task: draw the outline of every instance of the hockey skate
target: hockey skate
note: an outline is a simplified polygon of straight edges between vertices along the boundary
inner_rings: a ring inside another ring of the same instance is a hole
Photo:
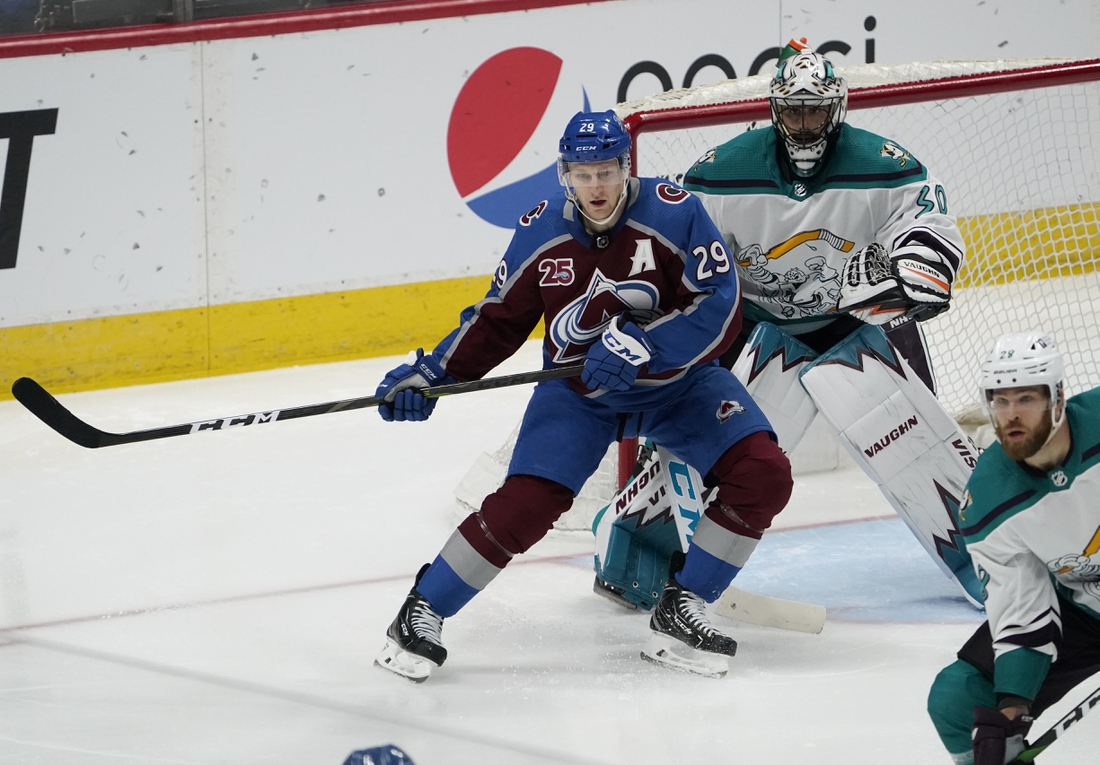
[[[398,614],[387,630],[387,641],[381,653],[375,660],[375,665],[418,683],[429,678],[433,666],[442,666],[448,654],[441,641],[443,617],[436,613],[415,588],[431,564],[425,564],[418,573],[415,582]]]
[[[679,585],[671,575],[652,614],[650,624],[653,635],[640,655],[643,659],[672,668],[709,677],[721,678],[728,672],[728,658],[736,654],[737,642],[711,627],[706,612],[706,603],[698,596]]]

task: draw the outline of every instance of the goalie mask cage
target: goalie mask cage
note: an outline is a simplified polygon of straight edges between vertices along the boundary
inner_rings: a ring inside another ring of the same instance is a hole
[[[966,248],[964,263],[955,282],[950,310],[922,324],[937,378],[938,398],[948,412],[965,424],[980,416],[978,386],[980,362],[1000,334],[1038,328],[1051,332],[1065,355],[1069,394],[1100,385],[1100,222],[1100,60],[1034,59],[993,61],[940,61],[889,66],[863,65],[837,68],[849,83],[849,123],[897,142],[927,167],[945,188],[949,214],[956,216]],[[616,107],[634,139],[634,168],[639,176],[659,176],[678,182],[703,153],[748,129],[771,126],[767,95],[770,75],[755,76],[669,92]]]

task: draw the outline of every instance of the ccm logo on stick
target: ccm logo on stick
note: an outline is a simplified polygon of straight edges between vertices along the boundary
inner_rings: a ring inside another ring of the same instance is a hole
[[[276,421],[280,413],[280,409],[270,412],[259,413],[194,423],[191,428],[191,433],[208,430],[219,430],[234,427],[241,427],[254,424],[259,424]]]

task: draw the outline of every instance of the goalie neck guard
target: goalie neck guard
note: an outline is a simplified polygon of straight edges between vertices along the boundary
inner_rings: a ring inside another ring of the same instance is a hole
[[[801,177],[808,177],[817,173],[830,141],[845,120],[848,90],[846,80],[836,74],[830,61],[807,46],[803,37],[801,42],[791,41],[781,55],[776,75],[770,82],[769,97],[773,125],[790,160],[792,172]]]
[[[995,390],[1033,386],[1045,388],[1051,404],[1052,414],[1051,438],[1064,421],[1064,362],[1052,336],[1042,331],[1006,334],[999,339],[981,366],[981,402],[985,413],[996,425],[990,404]]]

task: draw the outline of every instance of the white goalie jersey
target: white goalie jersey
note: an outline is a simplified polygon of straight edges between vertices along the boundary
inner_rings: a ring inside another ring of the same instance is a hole
[[[891,253],[905,252],[937,265],[953,280],[963,260],[963,244],[954,217],[949,214],[946,191],[921,162],[891,140],[844,124],[820,171],[806,179],[790,176],[779,158],[775,132],[771,127],[748,131],[710,151],[687,172],[683,186],[700,196],[736,258],[746,300],[746,319],[779,324],[808,323],[807,330],[834,316],[841,296],[841,272],[848,257],[874,241]]]

